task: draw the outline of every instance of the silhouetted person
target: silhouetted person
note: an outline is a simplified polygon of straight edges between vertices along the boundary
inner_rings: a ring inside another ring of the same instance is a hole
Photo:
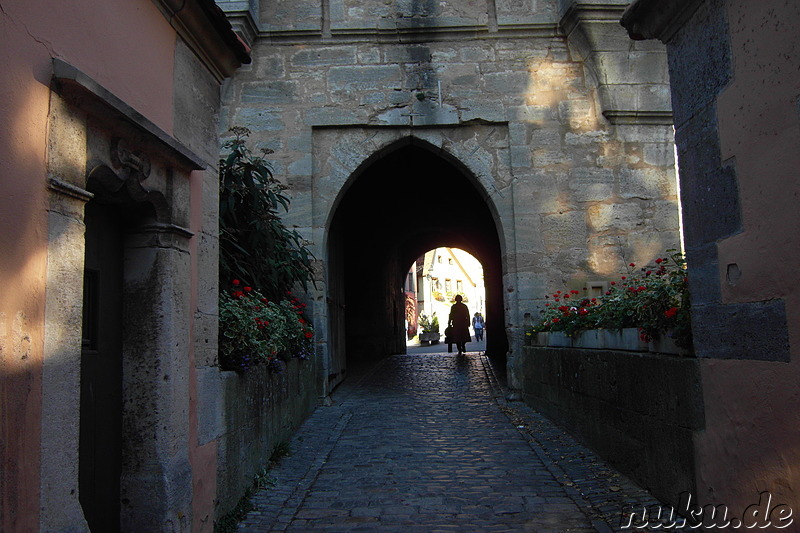
[[[452,328],[452,342],[457,346],[459,356],[466,351],[465,344],[471,340],[469,331],[470,321],[470,314],[466,305],[462,303],[462,296],[458,294],[455,298],[455,302],[451,307],[448,323]]]
[[[485,322],[483,318],[481,313],[476,312],[472,319],[472,325],[475,332],[476,341],[482,341],[485,327]]]

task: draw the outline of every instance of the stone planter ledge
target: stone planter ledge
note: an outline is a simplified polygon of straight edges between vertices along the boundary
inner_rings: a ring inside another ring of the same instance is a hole
[[[624,328],[620,330],[608,330],[604,329],[583,331],[571,337],[562,332],[550,332],[526,333],[526,344],[532,346],[613,350],[640,352],[648,352],[681,355],[692,355],[690,350],[676,346],[674,340],[667,334],[654,338],[648,342],[641,340],[638,328]]]

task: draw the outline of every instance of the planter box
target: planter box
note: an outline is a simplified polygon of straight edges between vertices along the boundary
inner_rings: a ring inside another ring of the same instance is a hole
[[[655,338],[648,342],[641,340],[638,328],[624,328],[620,330],[592,330],[580,332],[573,337],[569,337],[563,332],[540,332],[526,336],[531,346],[539,346],[565,348],[597,349],[687,355],[691,353],[690,351],[676,346],[674,341],[668,334]]]
[[[441,335],[439,332],[424,332],[419,334],[419,340],[421,343],[428,342],[432,344],[436,344],[440,341]]]

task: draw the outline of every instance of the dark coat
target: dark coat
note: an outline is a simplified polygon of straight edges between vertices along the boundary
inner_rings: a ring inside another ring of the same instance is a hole
[[[452,333],[450,338],[454,344],[461,344],[472,341],[469,330],[470,322],[470,314],[466,305],[459,301],[452,305],[449,317],[449,323],[452,327]]]

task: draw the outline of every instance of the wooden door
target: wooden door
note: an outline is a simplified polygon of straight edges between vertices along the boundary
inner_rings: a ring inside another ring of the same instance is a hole
[[[122,338],[123,258],[122,231],[113,207],[93,204],[89,202],[85,210],[86,240],[83,315],[83,341],[81,363],[79,466],[79,499],[91,531],[97,533],[116,532],[120,531],[120,488],[122,429]]]
[[[346,352],[345,293],[343,240],[338,232],[331,232],[332,241],[329,252],[328,273],[328,306],[329,328],[329,354],[327,384],[327,392],[331,391],[345,378],[347,367]]]

